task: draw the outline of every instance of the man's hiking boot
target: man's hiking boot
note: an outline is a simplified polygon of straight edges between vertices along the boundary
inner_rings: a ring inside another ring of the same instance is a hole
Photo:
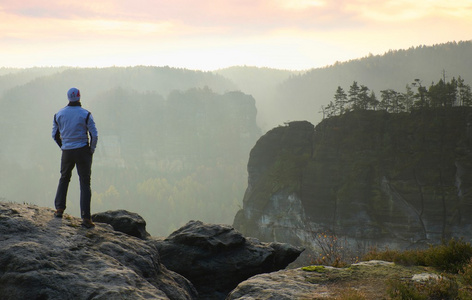
[[[58,218],[62,218],[63,216],[64,209],[57,209],[54,214],[55,217]]]
[[[82,226],[89,229],[90,228],[96,227],[95,226],[95,225],[92,221],[91,219],[86,219],[84,218],[81,225]]]

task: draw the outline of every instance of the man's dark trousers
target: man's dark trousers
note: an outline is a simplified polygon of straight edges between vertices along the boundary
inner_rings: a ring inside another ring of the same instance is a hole
[[[69,184],[74,167],[77,166],[77,170],[80,184],[80,197],[81,217],[87,219],[91,218],[90,208],[91,200],[91,176],[92,154],[89,145],[81,148],[62,151],[61,166],[61,175],[55,199],[55,205],[56,209],[66,209],[66,200]]]

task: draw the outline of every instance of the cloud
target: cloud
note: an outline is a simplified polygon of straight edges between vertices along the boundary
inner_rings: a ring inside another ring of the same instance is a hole
[[[395,22],[419,20],[432,17],[441,17],[448,18],[453,17],[472,18],[472,3],[468,0],[457,0],[453,1],[435,0],[412,1],[408,0],[392,0],[382,1],[360,0],[348,1],[344,6],[345,10],[355,14],[359,17],[368,21],[373,21],[382,23],[387,22]]]
[[[285,68],[322,65],[366,55],[370,52],[380,54],[391,49],[407,48],[412,46],[470,39],[470,30],[472,23],[471,0],[440,1],[436,0],[386,0],[382,1],[364,0],[190,0],[89,0],[75,1],[53,0],[1,0],[0,8],[0,54],[5,61],[21,60],[19,54],[23,55],[23,62],[40,61],[36,64],[58,64],[67,57],[80,58],[85,65],[86,60],[114,64],[119,62],[172,64],[168,61],[192,63],[198,60],[202,63],[222,64],[230,61],[240,64],[260,64]]]
[[[62,19],[96,17],[105,15],[104,12],[109,11],[113,4],[111,0],[97,1],[88,1],[90,0],[79,1],[43,0],[45,1],[37,0],[18,1],[12,0],[3,0],[0,4],[0,10],[7,14],[19,17],[25,17],[41,19],[42,18],[55,18]]]
[[[144,32],[146,28],[152,32],[162,32],[162,26],[182,29],[174,34],[185,35],[199,32],[213,34],[231,33],[237,35],[256,35],[283,29],[315,30],[324,31],[355,28],[376,23],[380,25],[403,22],[413,22],[435,17],[472,19],[472,8],[469,0],[444,1],[434,0],[388,0],[384,1],[362,0],[239,0],[214,1],[210,0],[175,0],[171,1],[163,0],[110,0],[96,1],[92,0],[72,1],[50,0],[30,0],[26,1],[4,0],[0,6],[3,13],[24,19],[33,18],[37,21],[54,19],[58,20],[83,21],[87,29],[89,24],[99,24],[98,31],[116,28],[121,33],[128,23],[130,30],[138,29],[137,33]]]

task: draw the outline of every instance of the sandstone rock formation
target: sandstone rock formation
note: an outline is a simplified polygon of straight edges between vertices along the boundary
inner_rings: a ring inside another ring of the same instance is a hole
[[[66,214],[62,219],[54,218],[52,209],[23,204],[0,202],[0,299],[180,299],[223,299],[237,284],[253,275],[282,269],[298,257],[302,250],[286,244],[274,243],[264,243],[244,237],[230,226],[207,224],[197,221],[190,222],[166,239],[150,237],[144,227],[145,222],[139,215],[125,211],[110,211],[93,215],[96,226],[93,230],[80,227],[81,220]]]
[[[248,186],[244,197],[243,208],[236,215],[233,226],[245,236],[253,236],[263,241],[276,241],[294,244],[316,243],[317,233],[327,233],[347,238],[350,243],[365,249],[373,245],[404,249],[456,237],[472,238],[472,220],[468,217],[472,212],[472,109],[465,106],[417,111],[411,113],[391,114],[381,111],[356,111],[324,120],[315,127],[307,121],[293,122],[284,127],[275,128],[259,139],[251,152],[248,164]]]
[[[164,240],[156,240],[156,245],[159,251],[162,262],[167,268],[184,276],[192,282],[198,291],[200,299],[224,299],[228,293],[242,281],[256,274],[271,272],[282,269],[295,260],[303,250],[286,244],[276,243],[262,243],[255,239],[246,238],[236,231],[231,226],[225,225],[206,224],[199,221],[191,221]]]
[[[165,268],[160,261],[157,249],[144,241],[113,230],[110,225],[97,223],[95,229],[85,229],[80,227],[80,219],[74,218],[66,214],[63,219],[54,218],[52,209],[34,206],[0,202],[0,285],[1,299],[177,299],[197,299],[197,294],[191,283],[182,276]]]

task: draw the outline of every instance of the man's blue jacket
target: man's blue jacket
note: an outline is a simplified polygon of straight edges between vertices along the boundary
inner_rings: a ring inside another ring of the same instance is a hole
[[[70,102],[68,106],[62,108],[59,112],[54,115],[54,119],[52,133],[53,138],[61,148],[63,150],[77,149],[89,145],[92,153],[94,153],[98,139],[98,132],[96,128],[94,120],[90,112],[80,106],[80,102]],[[88,137],[88,132],[90,136],[90,143]]]

